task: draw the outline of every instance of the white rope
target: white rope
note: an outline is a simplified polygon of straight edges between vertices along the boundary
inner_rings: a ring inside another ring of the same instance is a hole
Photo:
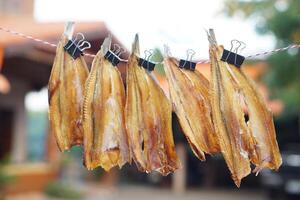
[[[32,41],[53,47],[56,47],[57,45],[41,39],[36,38],[32,36],[28,35],[15,31],[11,30],[6,28],[0,27],[0,30],[13,35],[19,36]],[[284,51],[291,49],[300,48],[300,44],[293,44],[286,47],[275,49],[270,51],[266,51],[259,53],[258,53],[251,55],[246,56],[247,59],[261,56],[268,55]],[[205,64],[209,63],[209,60],[204,60],[197,62],[197,64]],[[84,53],[85,56],[92,57],[92,58],[96,56],[94,54]],[[121,59],[122,61],[127,62],[128,60]]]
[[[47,45],[51,46],[52,47],[56,47],[57,45],[37,38],[31,37],[33,36],[26,35],[22,33],[21,33],[11,30],[1,27],[0,26],[0,30],[11,34],[14,35],[22,37],[26,39],[32,40],[32,41],[41,43]]]

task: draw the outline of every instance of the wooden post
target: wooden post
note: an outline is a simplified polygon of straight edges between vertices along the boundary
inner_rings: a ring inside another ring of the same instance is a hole
[[[62,155],[59,151],[56,143],[54,135],[49,131],[49,129],[48,127],[47,136],[46,147],[45,152],[46,150],[45,159],[46,161],[53,166],[53,167],[58,168],[60,164],[61,155]]]
[[[11,161],[15,163],[20,163],[26,161],[27,157],[27,140],[26,117],[26,113],[24,101],[25,95],[29,88],[28,84],[24,81],[19,80],[10,78],[12,89],[11,87],[11,92],[6,95],[2,95],[0,99],[0,104],[4,107],[11,108],[13,112],[13,123],[12,138]]]
[[[172,179],[172,188],[173,192],[178,194],[182,194],[184,193],[186,189],[187,165],[187,154],[186,149],[183,143],[179,143],[176,147],[176,151],[179,158],[181,162],[182,168],[178,170],[174,173]]]
[[[119,177],[119,173],[117,168],[113,168],[108,172],[104,172],[104,174],[102,178],[102,182],[104,186],[108,188],[112,188],[115,187],[118,181]]]
[[[14,111],[14,124],[13,137],[12,154],[11,156],[12,162],[17,163],[21,163],[25,161],[26,161],[27,155],[27,140],[26,121],[26,114],[24,102],[24,98],[19,98],[19,101],[18,101]]]

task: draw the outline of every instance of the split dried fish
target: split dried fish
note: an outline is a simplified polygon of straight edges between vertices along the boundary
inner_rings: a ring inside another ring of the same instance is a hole
[[[84,164],[89,169],[93,169],[100,166],[106,170],[108,170],[115,166],[119,166],[121,168],[126,162],[130,162],[130,153],[128,147],[128,139],[126,133],[124,117],[125,99],[125,91],[119,70],[103,57],[110,47],[111,41],[111,36],[105,39],[100,51],[97,54],[93,61],[92,68],[86,83],[85,95],[83,109],[84,148]]]
[[[252,172],[257,172],[266,167],[277,170],[280,166],[282,161],[276,139],[275,131],[271,112],[267,108],[253,81],[252,81],[244,74],[242,70],[234,66],[220,60],[223,50],[223,46],[218,46],[212,29],[209,33],[211,69],[212,76],[211,87],[211,99],[213,111],[213,120],[220,144],[221,150],[224,156],[226,162],[231,172],[235,184],[239,187],[242,178],[246,176],[251,172],[250,162],[257,166]],[[244,104],[248,110],[249,120],[247,124],[245,120],[246,114]]]
[[[81,123],[81,116],[83,100],[84,86],[88,73],[88,69],[82,56],[81,56],[74,60],[68,53],[64,51],[64,47],[68,39],[64,34],[57,46],[56,54],[49,81],[48,86],[49,113],[50,125],[50,130],[55,136],[60,151],[68,150],[74,145],[81,145],[83,141],[83,135]]]
[[[250,149],[250,151],[248,151],[251,161],[256,167],[253,171],[254,173],[258,173],[264,168],[269,168],[277,171],[282,163],[282,160],[278,146],[276,138],[276,134],[273,120],[272,113],[267,107],[265,102],[263,98],[259,92],[254,82],[240,69],[232,65],[227,65],[228,70],[232,72],[232,76],[235,81],[239,86],[240,92],[242,97],[243,97],[247,107],[249,118],[247,125],[253,140],[254,149]]]
[[[128,61],[127,80],[127,91],[125,113],[126,128],[128,135],[131,154],[139,170],[146,172],[157,171],[164,175],[166,175],[174,171],[180,167],[180,164],[175,149],[172,132],[171,121],[171,104],[158,84],[148,71],[138,65],[139,45],[138,40],[138,36],[136,36],[133,46],[133,51]]]
[[[169,85],[171,98],[175,112],[177,115],[184,133],[194,153],[200,160],[205,161],[205,153],[212,154],[219,152],[220,150],[217,137],[215,133],[211,117],[211,108],[209,96],[209,81],[201,74],[197,71],[192,71],[179,68],[178,62],[175,58],[167,57],[165,60],[165,69],[167,78]]]

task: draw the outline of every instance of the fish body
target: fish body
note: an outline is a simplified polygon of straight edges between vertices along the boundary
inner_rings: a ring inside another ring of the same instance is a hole
[[[251,172],[250,163],[254,164],[256,167],[252,172],[258,172],[265,167],[277,170],[281,164],[281,157],[277,143],[275,131],[271,112],[267,108],[253,81],[245,75],[241,69],[220,60],[223,50],[223,46],[218,46],[212,32],[209,36],[210,45],[211,77],[211,97],[213,122],[220,144],[221,150],[235,183],[239,188],[242,178],[246,176]],[[246,115],[248,115],[249,121],[246,120]]]
[[[56,51],[56,54],[49,81],[48,86],[49,117],[50,123],[50,130],[55,136],[60,151],[68,150],[75,145],[81,145],[83,142],[83,135],[81,121],[81,116],[83,100],[84,86],[88,73],[88,68],[82,56],[74,59],[63,49],[67,41],[67,37],[63,35],[61,40],[58,44]]]
[[[245,103],[247,107],[247,112],[249,119],[247,124],[248,128],[253,140],[253,148],[249,150],[249,156],[252,162],[256,167],[253,172],[257,173],[264,168],[269,168],[277,171],[282,163],[282,160],[277,142],[275,129],[272,115],[271,111],[267,108],[266,104],[262,96],[259,92],[254,82],[250,78],[246,76],[242,69],[237,68],[232,65],[228,65],[230,71],[232,71],[232,75],[240,87],[239,88],[244,99]]]
[[[195,155],[201,160],[205,160],[205,153],[210,154],[218,153],[220,150],[217,137],[214,130],[214,126],[212,122],[211,114],[211,106],[209,96],[209,81],[201,74],[197,71],[186,70],[178,68],[178,61],[173,58],[169,57],[165,59],[165,69],[167,78],[169,85],[170,95],[173,106],[185,135]]]
[[[94,59],[90,73],[86,83],[86,91],[84,96],[83,115],[84,145],[84,165],[89,169],[93,169],[100,166],[107,171],[116,166],[122,167],[126,162],[130,162],[131,159],[128,144],[128,139],[126,133],[124,117],[125,99],[125,91],[119,70],[104,58],[102,51],[100,50]]]
[[[145,172],[157,171],[164,175],[166,175],[181,167],[175,151],[175,147],[173,139],[171,123],[171,115],[172,111],[171,104],[158,84],[147,70],[139,66],[138,65],[137,49],[138,42],[137,37],[133,48],[133,52],[128,61],[127,78],[127,91],[125,111],[125,116],[126,128],[129,139],[129,144],[132,156],[139,170]]]

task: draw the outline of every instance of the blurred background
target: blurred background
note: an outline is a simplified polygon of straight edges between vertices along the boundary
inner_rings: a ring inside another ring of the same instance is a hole
[[[183,199],[231,199],[299,199],[300,189],[300,72],[300,52],[295,49],[264,57],[258,57],[246,61],[243,67],[248,75],[255,80],[266,100],[269,108],[273,111],[278,140],[283,158],[283,164],[279,172],[263,171],[256,177],[251,174],[242,181],[241,189],[237,189],[234,185],[222,156],[207,157],[207,162],[200,162],[192,153],[182,133],[175,115],[173,115],[173,128],[177,152],[184,168],[165,178],[156,173],[147,174],[139,173],[134,165],[127,165],[120,170],[114,169],[107,173],[100,169],[88,172],[82,165],[82,147],[74,147],[70,152],[59,153],[53,137],[48,131],[47,100],[47,84],[55,53],[55,48],[6,33],[2,31],[0,37],[0,199],[95,199],[99,200],[130,199]],[[129,50],[135,33],[139,32],[141,49],[155,49],[154,61],[162,60],[162,45],[168,44],[173,55],[179,58],[186,58],[186,49],[193,48],[196,52],[195,61],[208,58],[208,45],[205,29],[214,28],[218,42],[229,49],[231,39],[239,39],[246,43],[247,47],[242,54],[249,55],[300,42],[300,0],[226,0],[204,1],[189,0],[181,1],[161,1],[155,0],[143,2],[137,0],[117,1],[75,0],[71,1],[63,0],[0,0],[0,26],[42,39],[53,43],[57,43],[64,29],[64,23],[68,20],[76,21],[75,31],[83,33],[92,46],[88,53],[96,53],[107,34],[112,33],[114,42]],[[168,86],[164,77],[163,66],[159,65],[154,72],[164,90],[168,93]],[[198,64],[197,69],[209,78],[209,64]],[[125,71],[124,63],[119,66],[124,78]],[[91,65],[91,58],[86,58],[87,63]],[[125,59],[128,53],[123,55]]]

